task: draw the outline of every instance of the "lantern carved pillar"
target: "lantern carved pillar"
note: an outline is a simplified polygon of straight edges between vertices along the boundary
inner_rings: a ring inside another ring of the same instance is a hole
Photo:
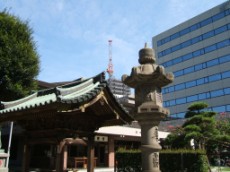
[[[155,55],[153,49],[149,48],[148,49],[146,44],[145,47],[139,51],[139,60],[140,66],[134,67],[132,69],[130,76],[127,75],[123,75],[122,78],[123,83],[135,89],[135,100],[134,119],[138,121],[141,127],[141,138],[142,162],[142,172],[160,172],[159,161],[159,151],[162,149],[158,142],[158,126],[161,120],[165,118],[169,114],[169,110],[163,107],[163,102],[161,88],[173,82],[174,77],[172,73],[165,73],[164,68],[165,67],[155,64]]]

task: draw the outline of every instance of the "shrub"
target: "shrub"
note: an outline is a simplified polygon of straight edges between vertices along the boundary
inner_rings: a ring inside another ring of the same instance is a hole
[[[187,150],[182,149],[178,150],[162,150],[160,153],[160,166],[161,172],[208,172],[208,160],[206,154],[203,150]],[[140,150],[120,150],[116,152],[116,172],[141,172],[141,154]]]

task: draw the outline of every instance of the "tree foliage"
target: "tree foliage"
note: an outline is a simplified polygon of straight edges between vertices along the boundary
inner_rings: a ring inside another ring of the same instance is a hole
[[[32,29],[29,27],[28,22],[21,21],[18,17],[11,15],[6,11],[0,12],[0,73],[0,101],[8,101],[17,99],[29,94],[32,90],[37,88],[37,83],[35,80],[39,72],[39,58],[36,49],[35,43],[32,36]]]
[[[220,131],[216,128],[216,121],[214,117],[217,113],[210,111],[205,111],[203,110],[209,106],[206,103],[202,102],[197,102],[192,104],[192,105],[188,107],[187,118],[186,122],[182,125],[181,129],[179,134],[175,132],[169,135],[170,140],[168,140],[169,144],[171,140],[171,146],[175,145],[175,143],[179,138],[185,143],[179,145],[186,145],[182,147],[190,147],[190,143],[192,139],[194,144],[194,148],[199,149],[205,149],[207,145],[210,138],[214,139],[218,136],[220,135]]]

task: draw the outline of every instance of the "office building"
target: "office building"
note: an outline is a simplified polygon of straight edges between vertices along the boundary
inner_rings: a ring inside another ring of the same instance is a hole
[[[170,109],[172,117],[183,117],[189,105],[194,102],[201,101],[208,103],[209,109],[218,112],[230,112],[230,2],[228,1],[207,11],[172,28],[160,34],[153,37],[153,47],[156,53],[157,63],[164,66],[167,71],[171,71],[174,73],[175,79],[173,83],[162,89],[164,100],[164,106]]]
[[[113,78],[109,78],[108,81],[107,81],[111,91],[116,98],[119,98],[126,97],[131,94],[131,92],[130,88],[126,85],[120,80]]]

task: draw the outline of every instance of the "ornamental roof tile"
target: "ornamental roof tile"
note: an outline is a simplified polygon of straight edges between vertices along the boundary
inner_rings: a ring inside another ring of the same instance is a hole
[[[7,102],[0,102],[1,107],[4,109],[0,110],[0,114],[4,114],[4,113],[20,111],[46,105],[57,102],[64,103],[80,103],[88,100],[92,98],[98,94],[102,88],[106,87],[105,80],[101,78],[102,73],[96,76],[96,77],[83,80],[78,80],[61,86],[57,86],[53,88],[38,91],[26,97],[15,101]]]

